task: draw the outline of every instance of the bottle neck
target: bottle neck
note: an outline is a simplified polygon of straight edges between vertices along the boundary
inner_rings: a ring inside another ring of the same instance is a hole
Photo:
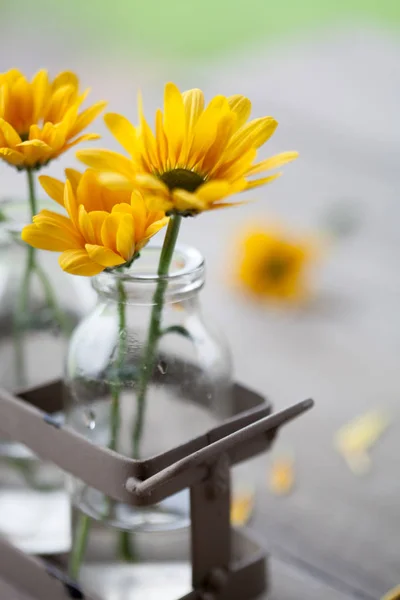
[[[183,302],[187,301],[196,302],[196,298],[205,281],[205,268],[203,258],[199,252],[192,248],[178,245],[174,252],[170,270],[167,276],[161,277],[157,275],[161,246],[149,246],[143,249],[140,256],[129,268],[120,271],[116,270],[104,271],[93,278],[93,286],[98,294],[100,300],[130,304],[150,305],[154,304],[154,295],[158,285],[162,279],[165,285],[164,298],[164,304]]]

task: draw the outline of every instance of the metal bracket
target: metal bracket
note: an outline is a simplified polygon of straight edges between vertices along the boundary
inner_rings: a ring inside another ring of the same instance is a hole
[[[151,505],[185,488],[190,488],[192,541],[191,546],[193,591],[179,600],[240,600],[253,598],[262,593],[266,585],[265,552],[246,535],[230,528],[230,470],[232,466],[268,449],[280,427],[312,408],[313,400],[303,401],[271,415],[271,406],[262,397],[239,385],[234,386],[234,401],[239,410],[232,418],[201,436],[148,460],[136,461],[95,445],[53,418],[51,414],[62,408],[62,383],[57,381],[38,388],[22,391],[18,397],[0,389],[0,434],[25,444],[43,459],[52,461],[63,469],[116,500],[135,505]],[[38,600],[61,600],[73,597],[94,600],[94,597],[54,569],[50,570],[38,560],[24,555],[0,538],[0,575]]]

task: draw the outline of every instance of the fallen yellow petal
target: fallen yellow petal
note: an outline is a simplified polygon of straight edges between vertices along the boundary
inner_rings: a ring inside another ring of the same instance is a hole
[[[294,486],[294,471],[293,460],[286,458],[278,458],[273,462],[270,474],[269,485],[272,492],[277,495],[286,495],[290,493]]]
[[[376,442],[387,428],[389,424],[389,420],[385,414],[379,410],[372,410],[350,422],[341,428],[337,433],[335,437],[335,444],[339,451],[344,454],[362,453],[371,448]]]
[[[383,596],[381,600],[400,600],[400,585],[398,586],[397,586],[388,592]]]
[[[254,504],[254,494],[250,492],[239,494],[233,498],[231,506],[231,521],[232,525],[237,526],[242,526],[246,524],[249,520],[251,516],[253,510]]]

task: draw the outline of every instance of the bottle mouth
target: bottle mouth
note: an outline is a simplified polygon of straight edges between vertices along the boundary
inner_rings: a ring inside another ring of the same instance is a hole
[[[124,289],[127,300],[139,301],[140,299],[149,300],[156,284],[162,279],[167,281],[165,299],[169,301],[177,301],[203,286],[205,275],[205,263],[203,257],[199,251],[192,247],[178,244],[174,251],[168,275],[159,276],[157,272],[162,246],[151,243],[140,252],[140,256],[128,269],[120,270],[104,271],[93,278],[92,285],[99,295],[117,299],[119,283],[124,283]]]

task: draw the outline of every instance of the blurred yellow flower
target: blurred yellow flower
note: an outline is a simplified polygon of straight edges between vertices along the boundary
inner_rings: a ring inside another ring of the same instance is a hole
[[[106,102],[99,102],[79,113],[79,109],[89,90],[83,93],[79,93],[79,80],[73,72],[62,72],[51,82],[46,70],[39,71],[30,82],[16,68],[0,74],[0,158],[19,169],[40,167],[78,143],[99,138],[98,134],[87,134],[77,137],[79,133],[89,125],[106,106]]]
[[[109,179],[102,174],[89,169],[82,174],[72,169],[66,169],[67,179],[65,183],[47,176],[39,177],[41,184],[50,197],[66,209],[68,216],[64,216],[55,212],[43,210],[33,218],[33,223],[25,227],[22,232],[22,240],[36,248],[61,252],[59,263],[63,270],[76,275],[92,276],[108,268],[119,266],[129,263],[147,242],[154,235],[167,223],[168,219],[163,212],[149,210],[146,201],[138,191],[116,185],[115,181]]]
[[[117,140],[131,157],[100,149],[79,151],[76,156],[87,165],[100,170],[116,171],[136,183],[146,192],[151,192],[153,205],[169,214],[194,215],[206,210],[221,208],[233,205],[223,201],[230,195],[257,187],[276,179],[280,173],[253,179],[257,175],[267,172],[295,159],[298,152],[286,152],[255,163],[257,151],[273,134],[278,124],[274,118],[269,116],[248,121],[251,110],[251,101],[242,95],[226,97],[220,95],[213,98],[205,109],[202,90],[192,89],[182,94],[172,82],[165,85],[164,102],[164,112],[157,110],[154,134],[143,115],[141,99],[139,95],[139,128],[135,128],[126,118],[114,113],[105,115],[106,124]]]
[[[270,299],[290,301],[303,299],[307,291],[306,282],[306,273],[310,262],[315,257],[316,249],[309,241],[296,239],[291,235],[276,228],[262,228],[258,227],[251,230],[245,235],[238,260],[237,274],[240,284],[256,297]]]
[[[400,585],[398,586],[388,592],[384,596],[381,600],[400,600]]]

